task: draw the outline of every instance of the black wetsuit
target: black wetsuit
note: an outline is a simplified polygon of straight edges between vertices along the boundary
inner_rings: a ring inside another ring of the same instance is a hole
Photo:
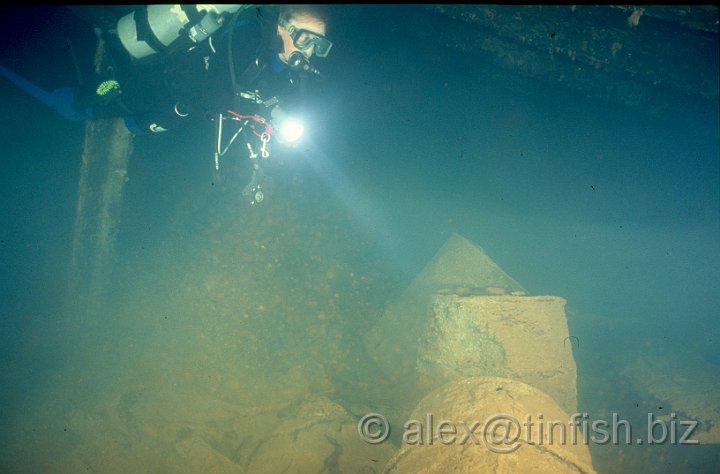
[[[180,121],[209,118],[230,108],[242,113],[258,113],[256,104],[239,96],[239,92],[258,90],[263,100],[292,93],[294,80],[288,67],[279,60],[276,33],[276,13],[265,8],[247,10],[234,18],[209,39],[191,48],[183,47],[171,48],[140,60],[132,60],[122,47],[117,37],[106,34],[109,49],[115,65],[111,77],[118,81],[122,92],[116,101],[94,107],[95,117],[124,116],[129,124],[136,124],[138,130],[160,131],[175,128]]]

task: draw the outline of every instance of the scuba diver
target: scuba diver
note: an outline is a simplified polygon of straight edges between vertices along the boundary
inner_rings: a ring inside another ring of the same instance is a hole
[[[321,74],[310,62],[316,57],[326,58],[332,46],[326,35],[328,16],[323,5],[288,5],[280,7],[279,13],[272,14],[267,6],[245,5],[141,5],[119,19],[108,20],[92,13],[103,7],[68,7],[80,17],[92,23],[98,36],[103,39],[109,60],[107,67],[86,77],[78,87],[61,87],[48,92],[1,65],[0,74],[68,119],[79,120],[121,117],[133,134],[164,132],[194,119],[215,123],[216,138],[215,165],[238,136],[247,135],[246,144],[255,169],[249,188],[253,192],[262,173],[257,156],[268,157],[267,143],[280,122],[301,98],[308,81],[321,78]],[[233,129],[223,123],[235,124],[235,134],[223,145],[224,130]],[[255,147],[249,142],[254,135]]]
[[[85,80],[78,88],[62,87],[48,93],[1,65],[0,74],[67,118],[77,120],[100,118],[123,117],[133,133],[165,131],[191,116],[217,112],[248,101],[259,104],[292,92],[297,92],[309,77],[320,78],[320,72],[309,64],[313,57],[326,57],[333,45],[325,36],[328,17],[323,5],[286,5],[275,18],[266,9],[252,5],[171,5],[144,5],[119,19],[114,25],[106,19],[100,21],[86,12],[95,7],[70,7],[74,13],[93,23],[99,36],[105,40],[112,64],[98,75]]]

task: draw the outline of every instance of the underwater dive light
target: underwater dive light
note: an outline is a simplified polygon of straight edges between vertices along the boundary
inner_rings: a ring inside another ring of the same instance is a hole
[[[288,144],[292,144],[300,140],[304,132],[304,126],[302,122],[296,118],[287,115],[283,110],[276,106],[271,113],[273,128],[277,130],[279,134],[279,140],[284,143]]]

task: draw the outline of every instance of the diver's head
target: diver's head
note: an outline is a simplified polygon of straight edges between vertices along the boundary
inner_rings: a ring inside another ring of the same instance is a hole
[[[287,5],[280,14],[278,20],[277,33],[282,42],[282,46],[279,56],[284,63],[291,63],[291,57],[301,55],[306,62],[314,55],[320,57],[326,57],[333,45],[325,36],[327,28],[328,15],[322,5]]]

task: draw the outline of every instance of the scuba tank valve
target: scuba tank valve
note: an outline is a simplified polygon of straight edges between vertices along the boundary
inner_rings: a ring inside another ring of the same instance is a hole
[[[117,23],[117,33],[121,43],[133,59],[141,59],[152,55],[169,47],[183,36],[194,44],[205,40],[222,26],[224,16],[233,14],[252,7],[252,5],[198,4],[200,5],[170,4],[159,4],[142,6],[119,19]]]

